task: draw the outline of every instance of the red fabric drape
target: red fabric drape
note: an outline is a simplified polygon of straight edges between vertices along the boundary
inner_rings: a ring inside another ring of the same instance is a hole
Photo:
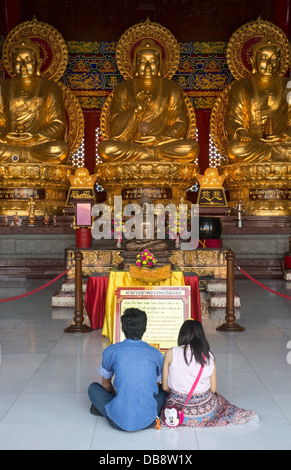
[[[98,329],[102,328],[105,315],[105,305],[107,288],[109,276],[102,276],[98,277],[89,277],[86,290],[85,297],[85,307],[89,317],[92,330],[93,329]]]
[[[103,327],[103,325],[105,314],[105,304],[109,276],[99,276],[97,277],[90,277],[88,280],[85,296],[85,307],[89,317],[92,330],[93,329],[99,329]],[[191,288],[191,318],[201,321],[201,310],[199,290],[199,280],[197,276],[185,276],[185,285],[189,285]]]

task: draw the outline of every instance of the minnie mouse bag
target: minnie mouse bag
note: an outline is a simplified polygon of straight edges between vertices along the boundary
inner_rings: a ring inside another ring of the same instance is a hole
[[[179,426],[183,423],[184,419],[183,410],[186,405],[191,397],[195,389],[203,371],[203,367],[202,365],[193,385],[190,391],[182,410],[179,411],[176,406],[168,406],[164,407],[163,414],[163,420],[166,425],[170,427],[175,427]]]

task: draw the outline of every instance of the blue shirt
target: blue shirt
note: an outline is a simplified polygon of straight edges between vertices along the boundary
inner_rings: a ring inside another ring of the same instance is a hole
[[[108,346],[103,352],[102,363],[98,370],[104,378],[109,379],[114,375],[114,387],[116,391],[116,396],[105,406],[107,414],[111,420],[115,422],[118,426],[126,431],[135,431],[147,427],[155,420],[157,413],[157,403],[154,395],[158,393],[158,384],[161,380],[161,376],[163,363],[163,356],[160,351],[141,340],[134,340],[126,339],[119,343]]]

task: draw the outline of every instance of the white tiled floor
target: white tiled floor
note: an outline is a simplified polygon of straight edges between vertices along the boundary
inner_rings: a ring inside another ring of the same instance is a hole
[[[92,381],[100,380],[97,371],[103,349],[108,343],[99,330],[85,335],[71,335],[63,332],[63,328],[68,325],[69,321],[52,319],[51,296],[61,285],[54,284],[32,295],[19,300],[0,303],[0,337],[1,353],[0,376],[0,449],[13,450],[19,449],[134,450],[166,450],[170,451],[220,449],[291,449],[291,301],[270,293],[248,280],[236,280],[235,287],[241,298],[242,308],[237,313],[237,322],[246,327],[245,333],[218,333],[215,327],[224,321],[225,312],[215,313],[203,318],[203,324],[217,363],[218,379],[218,392],[237,405],[258,412],[261,423],[228,428],[204,429],[197,430],[181,428],[176,429],[148,430],[132,433],[127,433],[113,430],[102,417],[95,417],[89,413],[88,386]],[[0,282],[0,298],[12,297],[31,290],[47,282],[40,280]],[[282,280],[261,280],[278,292],[291,294],[291,283],[287,284]]]

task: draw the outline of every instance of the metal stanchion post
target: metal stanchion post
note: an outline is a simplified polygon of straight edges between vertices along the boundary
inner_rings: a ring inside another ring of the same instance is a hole
[[[236,318],[235,316],[234,297],[234,258],[235,260],[234,254],[232,250],[228,250],[226,254],[227,268],[227,281],[226,304],[226,310],[225,323],[215,329],[219,331],[228,332],[242,332],[246,329],[235,322]]]
[[[64,332],[69,333],[87,333],[93,331],[90,327],[83,323],[84,322],[83,309],[83,300],[82,277],[82,262],[83,256],[81,251],[76,251],[75,256],[75,313],[73,323],[68,327],[64,329]]]

